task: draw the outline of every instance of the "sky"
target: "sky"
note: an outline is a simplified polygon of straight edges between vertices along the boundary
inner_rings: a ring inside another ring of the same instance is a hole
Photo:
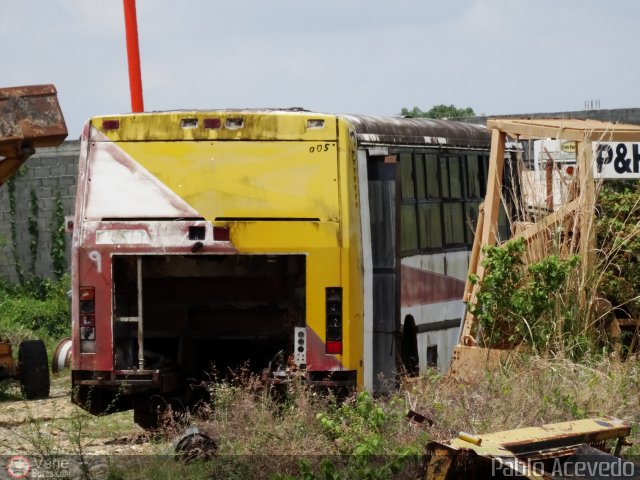
[[[228,108],[301,107],[319,112],[382,115],[397,115],[403,107],[427,110],[438,103],[473,108],[477,115],[583,110],[587,100],[598,100],[602,109],[640,107],[640,51],[637,38],[640,2],[635,0],[220,0],[136,0],[145,110]],[[84,122],[93,115],[124,113],[131,111],[122,0],[0,0],[1,87],[55,83],[71,139],[78,138]]]

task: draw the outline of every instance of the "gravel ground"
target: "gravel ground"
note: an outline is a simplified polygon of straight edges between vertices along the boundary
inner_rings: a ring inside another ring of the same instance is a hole
[[[60,455],[81,453],[94,455],[133,454],[143,454],[148,450],[149,438],[145,432],[134,424],[131,412],[124,412],[102,417],[94,417],[72,404],[70,400],[70,385],[69,372],[64,372],[52,378],[50,398],[30,401],[22,399],[17,382],[4,385],[4,400],[0,402],[0,455]]]

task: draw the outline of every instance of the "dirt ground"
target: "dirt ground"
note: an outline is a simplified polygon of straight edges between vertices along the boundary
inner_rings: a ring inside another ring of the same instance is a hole
[[[71,403],[70,398],[70,375],[67,370],[53,377],[49,399],[27,401],[22,398],[17,382],[4,385],[4,400],[0,401],[0,455],[44,455],[87,454],[96,455],[129,454],[145,454],[150,446],[150,438],[144,431],[134,424],[132,412],[124,412],[102,417],[94,417]]]

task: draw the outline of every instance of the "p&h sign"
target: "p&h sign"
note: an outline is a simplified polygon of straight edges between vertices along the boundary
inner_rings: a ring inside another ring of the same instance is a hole
[[[593,146],[594,170],[594,177],[605,179],[636,179],[640,178],[640,144],[628,142],[594,142]]]

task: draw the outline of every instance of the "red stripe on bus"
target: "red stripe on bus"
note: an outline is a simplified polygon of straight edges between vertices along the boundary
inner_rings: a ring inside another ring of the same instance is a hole
[[[461,300],[464,292],[465,282],[452,277],[408,266],[402,264],[401,271],[401,307],[408,307],[457,300]]]

